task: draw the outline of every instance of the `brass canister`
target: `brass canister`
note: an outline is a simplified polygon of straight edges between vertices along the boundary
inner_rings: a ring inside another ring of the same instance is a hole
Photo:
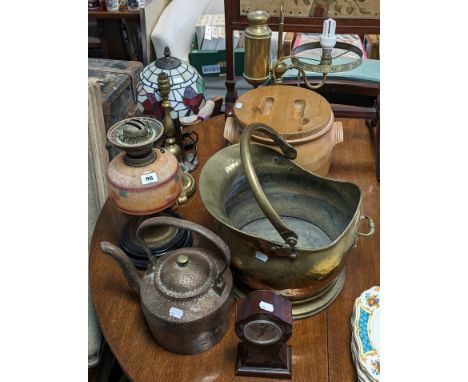
[[[261,10],[257,10],[248,13],[247,17],[250,25],[245,30],[245,46],[244,67],[244,71],[243,75],[247,82],[248,82],[255,87],[263,83],[269,79],[270,75],[270,45],[272,32],[267,23],[269,19],[269,14],[266,12]]]

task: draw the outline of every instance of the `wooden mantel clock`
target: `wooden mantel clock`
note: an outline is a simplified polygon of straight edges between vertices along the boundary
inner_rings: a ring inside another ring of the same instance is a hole
[[[291,379],[292,367],[291,346],[286,344],[292,333],[292,305],[290,301],[278,294],[268,290],[260,290],[252,292],[238,303],[235,330],[238,337],[243,341],[238,344],[238,349],[235,375]]]

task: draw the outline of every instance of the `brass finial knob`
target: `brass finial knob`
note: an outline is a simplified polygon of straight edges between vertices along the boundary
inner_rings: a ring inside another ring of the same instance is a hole
[[[164,50],[164,56],[157,59],[154,63],[156,67],[161,69],[168,70],[176,68],[180,66],[181,64],[181,60],[175,57],[172,57],[171,54],[170,50],[168,46],[166,46]]]
[[[257,11],[252,11],[248,13],[247,17],[249,24],[254,25],[264,25],[268,22],[269,18],[269,14],[265,11],[261,10],[255,10]]]
[[[177,258],[177,265],[181,267],[183,267],[187,265],[189,260],[188,256],[186,255],[179,255]]]

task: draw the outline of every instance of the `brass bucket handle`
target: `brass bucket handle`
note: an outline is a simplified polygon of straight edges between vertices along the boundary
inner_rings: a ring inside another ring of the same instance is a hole
[[[150,262],[155,262],[156,258],[151,253],[142,236],[142,231],[146,228],[152,226],[168,225],[189,230],[197,233],[209,240],[219,248],[224,258],[225,265],[218,273],[216,277],[215,289],[221,293],[223,291],[225,284],[222,277],[223,274],[230,264],[231,259],[230,250],[226,243],[218,236],[210,230],[198,224],[182,219],[171,217],[162,216],[160,217],[155,217],[144,220],[137,229],[136,234],[137,240],[147,255]]]
[[[273,129],[261,123],[254,123],[247,126],[242,133],[240,141],[240,148],[242,163],[249,185],[259,206],[269,220],[278,232],[288,246],[292,249],[296,246],[298,238],[295,232],[288,227],[274,209],[265,194],[254,169],[250,148],[251,136],[254,131],[258,131],[263,133],[270,137],[281,149],[287,159],[295,159],[297,155],[296,149],[291,145]]]
[[[358,235],[366,237],[374,235],[375,231],[375,224],[372,218],[371,218],[367,216],[364,215],[360,216],[360,220],[366,220],[368,224],[369,231],[366,233],[357,232]]]

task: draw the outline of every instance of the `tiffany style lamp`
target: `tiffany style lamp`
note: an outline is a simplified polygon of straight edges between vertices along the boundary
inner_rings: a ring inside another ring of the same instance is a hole
[[[205,104],[205,87],[202,78],[195,68],[191,66],[186,62],[180,59],[171,56],[170,50],[166,46],[164,56],[146,66],[140,74],[140,82],[137,89],[138,95],[138,111],[143,114],[152,115],[161,121],[163,114],[163,110],[161,105],[162,97],[158,88],[158,77],[159,73],[164,72],[169,76],[170,85],[170,90],[169,99],[171,103],[171,118],[176,119],[198,113],[199,109]]]

